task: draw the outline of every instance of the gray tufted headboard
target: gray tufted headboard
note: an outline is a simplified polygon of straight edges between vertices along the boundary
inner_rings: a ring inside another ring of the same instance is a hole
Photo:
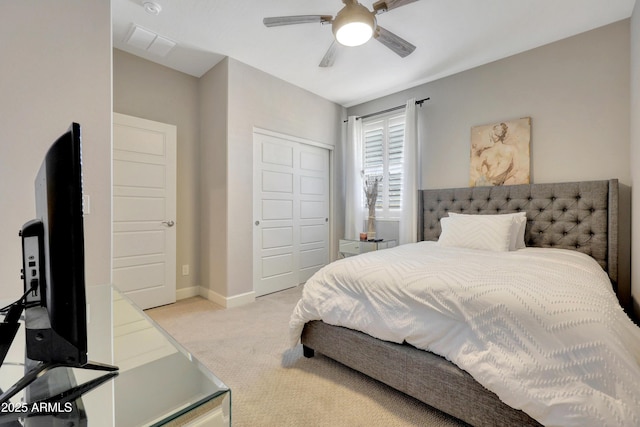
[[[618,277],[618,180],[612,180],[488,187],[477,187],[446,189],[419,190],[418,233],[418,240],[437,240],[441,232],[440,219],[448,215],[448,211],[472,214],[492,214],[509,213],[525,211],[527,215],[527,224],[525,234],[525,242],[527,246],[538,247],[549,247],[576,250],[590,255],[607,271],[616,290]]]

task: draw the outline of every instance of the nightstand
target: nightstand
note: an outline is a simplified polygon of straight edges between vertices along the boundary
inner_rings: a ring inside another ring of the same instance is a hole
[[[376,242],[372,241],[364,241],[345,239],[340,239],[339,244],[339,255],[344,258],[345,257],[351,256],[373,251],[394,247],[397,245],[396,240],[385,240]]]

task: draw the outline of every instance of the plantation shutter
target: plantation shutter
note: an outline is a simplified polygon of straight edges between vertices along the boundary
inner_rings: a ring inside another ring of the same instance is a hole
[[[388,145],[387,149],[388,153],[388,210],[398,210],[401,208],[402,188],[403,145],[404,141],[404,117],[394,120],[390,120],[388,128]]]
[[[391,218],[398,217],[402,199],[402,174],[404,131],[404,114],[372,119],[363,123],[363,169],[365,176],[378,175],[384,176],[379,185],[379,194],[376,204],[377,218]]]
[[[373,176],[378,175],[383,176],[385,171],[384,164],[385,151],[384,142],[384,128],[381,122],[374,122],[371,126],[365,125],[364,134],[364,163],[363,168],[365,176]],[[383,199],[382,195],[384,191],[384,182],[379,183],[379,195],[376,204],[376,210],[383,209]]]

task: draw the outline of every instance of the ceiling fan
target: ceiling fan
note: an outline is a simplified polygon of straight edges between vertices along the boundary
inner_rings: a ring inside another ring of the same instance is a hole
[[[320,67],[330,67],[334,64],[337,51],[338,43],[347,46],[358,46],[364,44],[372,37],[377,40],[403,58],[412,53],[416,47],[400,37],[377,24],[376,16],[383,13],[419,0],[381,0],[374,3],[372,12],[356,0],[342,0],[345,5],[337,14],[335,18],[329,15],[308,15],[269,17],[263,19],[264,26],[270,27],[308,23],[332,24],[332,29],[335,39],[319,64]]]

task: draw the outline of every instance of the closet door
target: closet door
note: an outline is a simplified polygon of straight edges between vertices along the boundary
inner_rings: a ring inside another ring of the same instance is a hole
[[[254,292],[259,296],[289,288],[304,282],[316,271],[329,261],[329,149],[304,143],[299,139],[271,133],[254,132]]]

